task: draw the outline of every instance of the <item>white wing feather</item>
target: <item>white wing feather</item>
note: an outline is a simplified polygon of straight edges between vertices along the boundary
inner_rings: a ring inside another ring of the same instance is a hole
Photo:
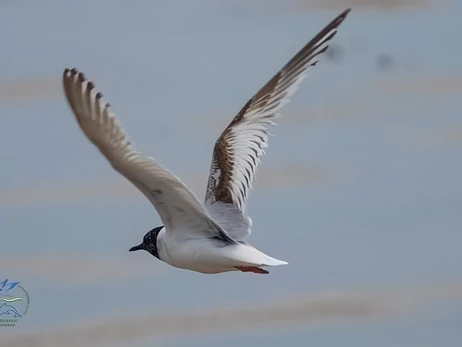
[[[93,83],[86,80],[83,74],[75,69],[65,69],[63,76],[63,87],[68,102],[81,128],[88,138],[101,152],[115,169],[135,185],[149,200],[154,206],[168,231],[178,230],[192,233],[197,230],[197,236],[213,236],[218,235],[229,241],[226,232],[211,219],[202,205],[193,194],[177,177],[160,165],[152,158],[146,157],[136,150],[115,117],[110,111],[110,104],[102,102],[102,94],[97,92]]]

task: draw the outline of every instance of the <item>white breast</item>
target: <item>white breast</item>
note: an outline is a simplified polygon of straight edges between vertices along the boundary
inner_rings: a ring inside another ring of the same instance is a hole
[[[236,270],[234,267],[235,262],[227,257],[223,252],[227,247],[218,247],[214,245],[214,241],[204,238],[177,239],[173,236],[175,233],[164,232],[164,228],[159,234],[157,241],[158,252],[161,260],[175,267],[203,273],[217,273]]]

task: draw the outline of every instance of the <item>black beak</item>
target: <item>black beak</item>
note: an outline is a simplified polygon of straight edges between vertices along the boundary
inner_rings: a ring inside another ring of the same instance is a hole
[[[142,242],[141,244],[133,247],[129,249],[130,252],[134,251],[143,250],[145,249],[144,245]]]

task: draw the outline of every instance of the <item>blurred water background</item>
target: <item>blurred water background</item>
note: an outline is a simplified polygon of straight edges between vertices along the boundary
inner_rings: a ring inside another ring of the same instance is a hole
[[[31,297],[29,311],[16,327],[0,328],[1,347],[132,346],[367,346],[462,346],[462,159],[462,74],[461,1],[328,0],[234,1],[21,0],[0,2],[1,63],[0,70],[0,277],[20,281]],[[203,275],[172,268],[143,253],[128,252],[160,219],[144,196],[117,174],[80,131],[66,103],[60,86],[63,68],[76,66],[101,90],[139,149],[159,160],[192,187],[202,200],[214,143],[223,128],[253,94],[314,35],[348,6],[353,10],[341,26],[331,48],[309,75],[283,112],[259,171],[247,208],[254,224],[250,242],[269,254],[288,261],[290,265],[272,269],[268,277],[238,273]]]

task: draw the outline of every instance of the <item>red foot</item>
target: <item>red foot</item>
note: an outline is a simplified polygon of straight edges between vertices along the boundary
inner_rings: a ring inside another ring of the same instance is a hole
[[[236,266],[236,269],[240,270],[242,272],[250,272],[260,274],[269,274],[269,272],[261,268],[254,266]]]

